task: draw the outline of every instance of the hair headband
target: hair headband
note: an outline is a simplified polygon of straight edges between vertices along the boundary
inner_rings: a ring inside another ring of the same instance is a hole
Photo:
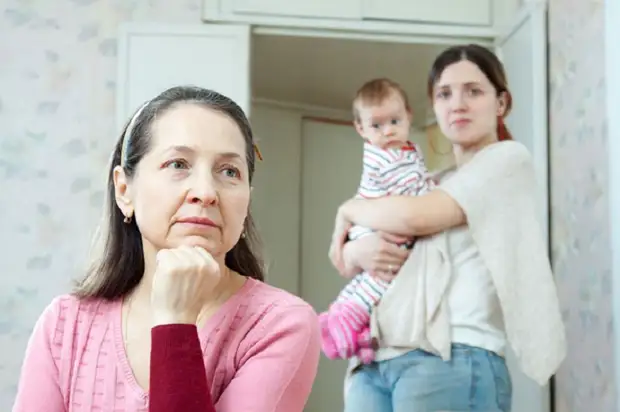
[[[146,102],[139,108],[131,119],[127,127],[123,136],[123,140],[121,150],[121,166],[124,166],[126,162],[127,151],[131,137],[135,124],[137,120],[140,115],[150,102],[150,100]]]
[[[123,136],[123,140],[121,150],[121,165],[123,168],[126,163],[127,159],[127,151],[136,121],[143,111],[149,104],[150,100],[146,102],[139,108],[131,119],[127,127]],[[263,157],[256,143],[253,143],[253,148],[258,159],[262,162]]]

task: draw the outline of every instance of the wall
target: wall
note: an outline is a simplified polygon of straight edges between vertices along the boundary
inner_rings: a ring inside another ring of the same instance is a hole
[[[255,178],[253,184],[255,188],[252,193],[252,211],[265,245],[265,259],[268,266],[267,282],[293,293],[298,293],[300,286],[299,272],[300,264],[299,234],[301,214],[301,201],[300,197],[301,183],[300,169],[301,159],[301,134],[302,114],[299,110],[289,109],[262,104],[253,104],[250,116],[254,133],[264,160],[257,163]],[[274,205],[280,205],[286,207],[274,207]]]
[[[443,170],[454,165],[455,163],[452,146],[443,133],[442,133],[437,124],[431,124],[426,127],[424,131],[425,139],[425,143],[424,151],[426,163],[429,170],[434,171],[438,171]]]
[[[115,124],[116,33],[119,22],[127,20],[200,23],[200,0],[179,0],[173,8],[169,0],[125,0],[121,1],[87,0],[24,1],[4,0],[0,9],[0,184],[2,191],[0,203],[0,322],[0,411],[10,410],[26,340],[38,315],[54,295],[66,290],[70,280],[81,273],[92,231],[97,222],[102,200],[104,166],[116,137]]]
[[[610,223],[607,191],[609,174],[605,104],[604,1],[582,0],[551,0],[549,20],[551,133],[551,194],[552,260],[557,278],[569,342],[569,356],[557,376],[556,402],[558,412],[581,412],[585,411],[608,412],[615,411],[615,380],[613,356],[611,252],[609,227]]]
[[[10,410],[24,346],[35,319],[52,296],[66,289],[71,279],[80,273],[102,200],[103,169],[115,137],[114,94],[116,67],[115,35],[118,22],[128,20],[198,23],[200,0],[180,0],[173,9],[167,0],[129,0],[110,2],[99,0],[57,0],[50,2],[4,0],[0,17],[0,172],[0,250],[4,251],[0,264],[0,410]],[[550,0],[551,151],[553,264],[557,275],[570,342],[570,355],[556,378],[558,412],[615,411],[611,301],[611,256],[609,236],[607,139],[604,114],[604,18],[602,1],[586,0]]]

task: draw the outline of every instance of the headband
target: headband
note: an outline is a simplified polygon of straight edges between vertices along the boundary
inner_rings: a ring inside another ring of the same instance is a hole
[[[146,102],[139,108],[131,119],[127,127],[123,136],[123,140],[121,150],[121,166],[125,166],[127,159],[126,160],[127,151],[136,121],[140,115],[150,102],[150,100]]]
[[[149,104],[150,100],[146,102],[139,108],[131,119],[127,127],[123,136],[123,140],[121,150],[121,165],[123,168],[126,163],[127,159],[127,151],[136,122],[139,117],[144,110]],[[262,154],[256,143],[253,143],[253,148],[256,155],[259,160],[260,161],[264,160]]]

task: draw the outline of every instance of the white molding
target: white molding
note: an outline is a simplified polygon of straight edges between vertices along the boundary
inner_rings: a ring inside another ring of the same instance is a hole
[[[452,45],[456,43],[468,43],[473,42],[485,46],[491,46],[493,42],[492,38],[487,39],[483,39],[476,37],[450,36],[437,35],[385,33],[373,32],[363,32],[336,30],[328,28],[302,28],[280,27],[254,26],[251,32],[255,35],[284,36],[322,38],[382,42],[393,43],[435,45]]]
[[[376,21],[353,19],[344,19],[310,18],[261,14],[248,14],[236,13],[225,10],[221,2],[231,0],[202,0],[201,17],[204,23],[220,23],[224,22],[249,24],[254,26],[274,28],[311,29],[340,31],[344,33],[369,33],[394,34],[451,38],[455,41],[468,41],[479,42],[492,41],[497,35],[496,28],[492,26],[473,26],[449,24],[426,24],[414,22],[382,21]],[[493,7],[500,2],[505,0],[495,0]]]
[[[620,38],[620,2],[616,0],[605,0],[604,10],[606,77],[607,138],[608,168],[609,175],[608,179],[609,213],[611,251],[612,301],[612,311],[614,330],[615,373],[616,377],[620,371],[620,163],[617,158],[620,153],[620,124],[616,121],[620,100],[620,48],[617,44],[613,46]],[[620,392],[620,379],[615,379],[616,392],[616,400]]]
[[[299,112],[303,115],[331,118],[337,120],[343,120],[347,121],[352,120],[352,113],[348,111],[336,108],[314,105],[298,102],[277,100],[258,97],[254,97],[252,100],[252,104],[264,105],[270,107]]]

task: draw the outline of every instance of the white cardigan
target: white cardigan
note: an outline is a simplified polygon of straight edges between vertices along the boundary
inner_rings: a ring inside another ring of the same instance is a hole
[[[505,141],[485,147],[455,173],[442,182],[438,190],[443,190],[459,203],[465,213],[471,234],[483,260],[490,271],[502,309],[508,342],[514,350],[524,373],[542,385],[555,373],[566,355],[566,341],[559,303],[537,210],[534,169],[530,154],[523,144],[512,141]],[[382,346],[377,355],[379,359],[389,358],[418,347],[439,355],[446,360],[450,358],[451,336],[446,292],[452,272],[445,232],[436,235],[418,239],[411,254],[373,312],[370,329]],[[350,371],[360,364],[357,360],[353,360]]]

